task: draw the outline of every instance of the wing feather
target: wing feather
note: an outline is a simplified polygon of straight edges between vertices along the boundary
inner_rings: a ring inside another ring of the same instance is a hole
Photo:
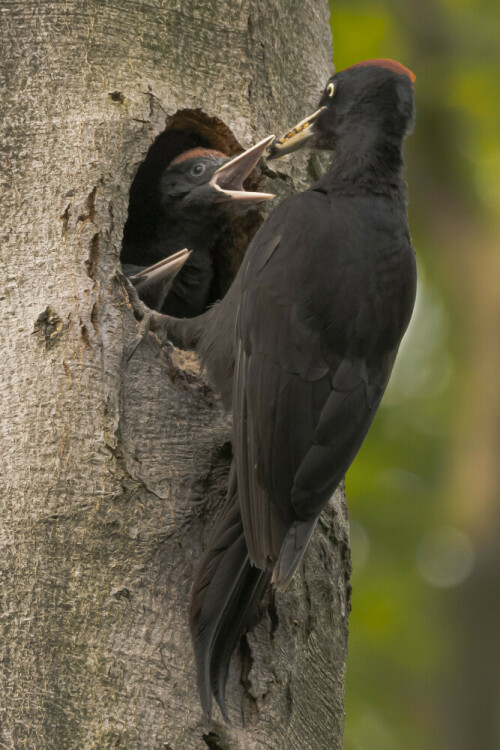
[[[364,247],[360,241],[367,215],[352,209],[352,202],[334,206],[326,195],[310,191],[282,204],[254,239],[242,266],[240,303],[235,328],[236,374],[233,393],[235,451],[243,525],[251,561],[261,568],[276,564],[273,580],[279,586],[286,585],[300,561],[322,507],[328,501],[350,465],[366,435],[387,384],[399,341],[407,322],[413,287],[410,273],[402,288],[399,277],[391,272],[382,280],[377,258],[385,252],[384,247]],[[386,308],[376,307],[377,283],[389,283],[386,293],[395,303]],[[405,257],[405,245],[402,252],[402,265],[415,262]],[[379,314],[374,326],[374,309]]]

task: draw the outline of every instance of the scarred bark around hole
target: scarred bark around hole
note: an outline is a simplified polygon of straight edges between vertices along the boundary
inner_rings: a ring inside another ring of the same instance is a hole
[[[343,683],[347,636],[349,558],[345,504],[340,491],[319,527],[307,558],[289,591],[265,601],[262,619],[233,658],[227,692],[232,726],[202,722],[187,622],[187,599],[195,565],[223,494],[229,458],[230,422],[191,355],[161,351],[153,337],[127,366],[123,356],[137,330],[119,274],[119,255],[131,181],[150,146],[177,110],[198,108],[220,119],[244,147],[293,123],[311,109],[332,68],[327,3],[310,0],[279,3],[268,0],[183,2],[150,0],[37,3],[1,2],[2,66],[7,83],[2,107],[3,227],[0,297],[2,325],[1,431],[0,632],[0,743],[7,748],[121,748],[318,750],[342,747]],[[281,196],[306,186],[307,158],[301,155],[279,166],[291,179],[269,178],[265,188]]]

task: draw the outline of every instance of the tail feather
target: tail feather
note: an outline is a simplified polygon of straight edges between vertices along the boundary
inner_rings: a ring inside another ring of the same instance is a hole
[[[248,625],[271,575],[252,566],[249,560],[238,503],[236,498],[227,508],[216,527],[198,567],[191,594],[190,607],[190,624],[198,675],[198,686],[202,707],[206,715],[210,717],[213,692],[226,721],[225,688],[230,657],[239,638]]]
[[[211,715],[211,695],[209,674],[212,648],[223,614],[228,602],[232,580],[237,575],[240,552],[238,543],[240,535],[239,513],[233,505],[223,516],[213,533],[207,549],[201,559],[196,572],[190,599],[190,625],[195,655],[198,678],[198,686],[202,707],[206,715]],[[232,566],[236,564],[236,572]]]
[[[311,521],[295,521],[290,527],[282,544],[279,556],[272,573],[272,582],[275,586],[277,590],[284,590],[288,585],[304,554],[315,528],[318,518]]]
[[[232,593],[230,602],[226,611],[214,644],[210,664],[210,682],[212,692],[226,721],[228,721],[225,699],[225,691],[231,655],[241,635],[250,626],[252,618],[270,581],[271,573],[252,566],[247,556],[246,564],[241,570]]]

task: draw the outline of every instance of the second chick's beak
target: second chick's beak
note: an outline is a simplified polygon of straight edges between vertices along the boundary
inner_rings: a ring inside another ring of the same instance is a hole
[[[243,183],[271,143],[276,139],[272,134],[244,152],[230,159],[215,171],[210,180],[210,185],[221,193],[220,200],[260,202],[274,198],[274,194],[247,191],[243,188]]]

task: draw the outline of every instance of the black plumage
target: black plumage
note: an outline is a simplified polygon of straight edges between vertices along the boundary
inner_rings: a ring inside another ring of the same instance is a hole
[[[257,203],[275,196],[271,194],[245,191],[243,182],[255,166],[272,138],[268,138],[235,157],[231,158],[219,151],[200,147],[183,152],[171,161],[159,178],[156,219],[153,233],[146,236],[143,244],[129,231],[125,233],[121,256],[123,272],[135,286],[141,299],[149,308],[178,317],[192,317],[203,313],[210,302],[214,302],[215,262],[214,251],[218,238],[227,230],[229,218],[237,212],[246,211]],[[184,249],[191,251],[182,258],[183,262],[176,261],[177,254]],[[164,263],[165,259],[171,257],[173,263]]]
[[[230,291],[218,305],[192,321],[155,317],[152,328],[165,329],[198,350],[206,368],[234,414],[233,442],[234,466],[228,506],[210,540],[191,594],[191,624],[202,706],[209,713],[212,692],[226,716],[224,693],[230,651],[249,620],[269,577],[279,590],[287,586],[303,555],[321,511],[349,467],[367,434],[388,382],[399,346],[412,314],[416,284],[415,258],[407,228],[406,191],[402,176],[402,142],[414,118],[413,75],[394,61],[377,60],[365,62],[334,75],[328,82],[317,111],[271,147],[272,155],[282,155],[308,142],[314,147],[334,149],[333,159],[326,173],[308,190],[284,201],[256,233]]]
[[[175,278],[190,256],[190,251],[183,249],[154,264],[149,266],[129,264],[122,264],[122,271],[136,289],[141,300],[151,309],[161,311],[164,305]]]
[[[256,608],[271,578],[271,571],[258,569],[250,563],[243,527],[237,493],[235,468],[234,463],[230,475],[227,503],[211,535],[211,540],[197,567],[190,600],[190,626],[193,637],[201,702],[206,712],[210,712],[212,693],[216,698],[226,720],[227,716],[224,698],[224,693],[230,657],[241,634],[250,624]]]

